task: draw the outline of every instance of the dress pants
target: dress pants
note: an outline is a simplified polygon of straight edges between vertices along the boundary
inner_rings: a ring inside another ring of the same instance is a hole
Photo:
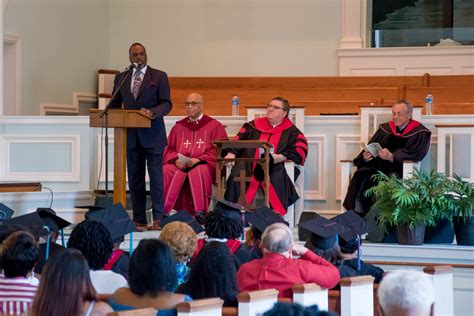
[[[162,164],[164,147],[143,148],[137,139],[136,147],[129,149],[127,147],[127,167],[129,188],[132,200],[133,214],[134,221],[141,224],[147,224],[145,208],[146,208],[146,189],[145,174],[146,170],[145,166],[147,167],[150,180],[150,192],[152,204],[152,212],[154,221],[163,219],[163,182],[163,171]]]

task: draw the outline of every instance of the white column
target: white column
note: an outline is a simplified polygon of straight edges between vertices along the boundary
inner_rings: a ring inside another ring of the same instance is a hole
[[[3,17],[8,0],[3,0],[2,5],[0,12],[0,43],[2,43],[2,49],[0,49],[0,61],[2,61],[0,64],[0,115],[1,117],[4,113],[3,96],[3,47],[3,32],[4,34],[3,27]]]
[[[367,0],[342,0],[342,9],[341,16],[342,24],[341,35],[340,48],[366,48],[367,15]]]

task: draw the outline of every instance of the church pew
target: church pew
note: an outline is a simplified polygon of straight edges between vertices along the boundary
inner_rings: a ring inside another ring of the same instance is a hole
[[[429,275],[433,282],[435,296],[434,315],[438,316],[441,315],[454,315],[453,271],[453,267],[444,265],[438,266],[428,266],[423,269],[424,272]]]
[[[328,310],[328,290],[321,287],[313,283],[308,284],[302,284],[296,285],[292,287],[293,293],[293,302],[305,306],[318,305],[318,309],[326,311]]]
[[[180,106],[189,92],[196,91],[202,93],[206,102],[206,112],[211,115],[231,115],[231,100],[234,95],[239,95],[241,105],[240,114],[245,116],[245,106],[265,105],[272,97],[279,95],[288,98],[293,105],[306,106],[306,115],[319,115],[323,113],[358,113],[360,105],[381,104],[392,104],[398,99],[405,98],[418,105],[423,105],[426,94],[431,91],[435,98],[435,113],[452,114],[467,114],[473,112],[474,104],[471,91],[474,84],[474,75],[442,76],[433,76],[426,74],[422,76],[390,76],[368,77],[197,77],[171,77],[170,82],[174,106],[170,115],[181,116],[185,114],[184,107]],[[103,107],[111,91],[116,70],[99,70],[99,102]]]
[[[247,292],[242,292],[237,295],[238,305],[238,316],[256,316],[272,308],[277,301],[278,291],[274,289],[265,289],[267,290],[262,290]]]
[[[221,316],[222,312],[223,300],[219,298],[210,298],[206,299],[200,299],[187,302],[183,302],[179,303],[176,307],[177,312],[177,316]]]
[[[119,311],[106,314],[109,316],[156,316],[157,312],[158,311],[152,308],[143,308],[142,309],[138,309],[123,311]]]

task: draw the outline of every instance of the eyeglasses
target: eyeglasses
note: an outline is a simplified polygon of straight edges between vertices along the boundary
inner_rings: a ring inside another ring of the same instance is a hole
[[[267,109],[278,110],[280,109],[283,110],[285,109],[283,107],[279,107],[271,104],[267,104]]]
[[[184,102],[184,106],[186,107],[190,106],[194,106],[193,107],[198,105],[199,104],[203,103],[201,102],[192,101],[190,102]]]

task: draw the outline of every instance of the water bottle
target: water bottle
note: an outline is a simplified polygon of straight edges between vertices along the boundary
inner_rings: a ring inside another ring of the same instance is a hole
[[[232,99],[232,116],[239,116],[239,100],[238,96],[234,96]]]
[[[433,96],[430,91],[430,93],[427,94],[425,98],[425,106],[426,114],[428,115],[432,115],[433,113],[433,100],[434,100]]]

